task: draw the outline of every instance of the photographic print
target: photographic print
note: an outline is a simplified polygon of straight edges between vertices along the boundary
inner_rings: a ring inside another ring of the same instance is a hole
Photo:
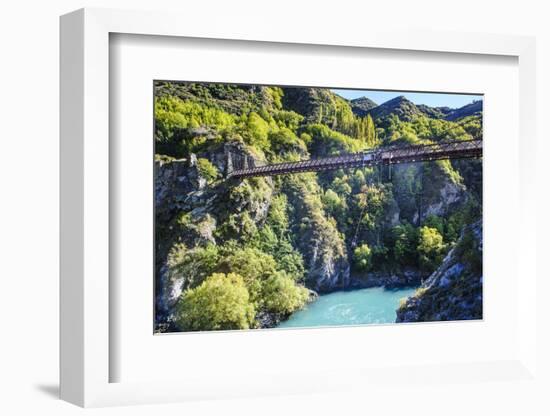
[[[482,319],[482,173],[483,95],[465,94],[168,81],[154,81],[155,333],[316,327]]]

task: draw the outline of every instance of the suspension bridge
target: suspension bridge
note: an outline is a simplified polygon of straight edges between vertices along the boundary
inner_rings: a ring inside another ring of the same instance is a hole
[[[443,142],[428,144],[384,147],[369,151],[354,153],[348,153],[324,158],[303,160],[299,161],[268,164],[256,160],[251,156],[234,154],[230,155],[232,162],[227,174],[227,178],[242,178],[264,176],[271,176],[304,172],[323,171],[347,168],[369,167],[379,165],[391,165],[405,163],[423,162],[446,159],[482,158],[482,140],[475,139],[462,141]]]

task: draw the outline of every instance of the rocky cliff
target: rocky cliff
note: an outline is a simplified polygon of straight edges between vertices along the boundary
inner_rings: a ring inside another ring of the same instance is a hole
[[[342,236],[338,231],[335,223],[328,218],[322,206],[320,196],[322,192],[317,182],[315,173],[291,177],[286,177],[284,191],[288,197],[292,210],[291,220],[297,246],[304,257],[308,270],[306,278],[306,285],[311,289],[322,292],[327,292],[348,287],[350,279],[350,268],[346,246]]]
[[[201,172],[198,161],[205,158],[211,161],[218,172],[225,172],[231,164],[231,157],[252,156],[242,144],[237,141],[230,142],[199,155],[191,154],[189,159],[172,160],[160,159],[155,162],[155,203],[157,246],[156,266],[157,274],[156,302],[159,319],[169,319],[179,297],[184,290],[197,285],[204,276],[195,277],[193,273],[182,273],[182,267],[171,267],[171,249],[185,246],[187,255],[207,246],[219,246],[232,241],[246,240],[265,224],[275,193],[272,178],[258,178],[246,180],[221,180],[210,183]],[[315,291],[324,292],[347,287],[350,279],[350,267],[345,244],[334,223],[329,220],[321,205],[320,196],[322,192],[313,174],[296,175],[287,181],[284,192],[290,203],[289,226],[295,231],[293,242],[297,251],[305,260],[306,273],[305,278],[306,287]],[[270,322],[274,319],[263,313],[261,321]]]
[[[482,298],[482,288],[483,278],[481,257],[482,258],[483,241],[481,220],[464,230],[455,247],[448,253],[443,262],[437,269],[421,286],[414,295],[405,300],[397,311],[397,322],[418,322],[483,319]]]
[[[442,217],[447,215],[466,201],[467,195],[466,188],[462,182],[462,178],[456,175],[449,174],[448,167],[448,161],[440,161],[428,164],[420,164],[398,165],[392,168],[392,175],[391,182],[393,186],[393,194],[398,206],[399,220],[405,220],[413,224],[420,224],[431,215]]]

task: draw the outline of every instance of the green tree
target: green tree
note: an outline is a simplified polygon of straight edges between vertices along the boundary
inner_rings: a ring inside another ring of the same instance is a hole
[[[266,90],[267,94],[272,98],[273,104],[275,108],[280,109],[282,108],[282,98],[284,94],[283,90],[279,87],[267,87]]]
[[[393,227],[391,231],[391,236],[393,240],[393,252],[395,261],[401,265],[408,265],[412,266],[416,264],[417,260],[417,251],[418,239],[417,230],[411,225],[407,223]]]
[[[373,120],[370,114],[368,114],[366,118],[366,126],[365,139],[367,143],[370,147],[375,147],[378,143],[377,144],[377,139],[376,128]]]
[[[382,219],[385,213],[385,207],[390,199],[391,198],[391,194],[385,186],[375,185],[370,186],[364,186],[360,192],[354,196],[358,212],[363,212],[362,218],[360,218],[361,224],[369,230],[373,231],[380,227]]]
[[[255,112],[251,112],[248,117],[247,126],[250,138],[249,143],[250,145],[255,146],[262,150],[265,150],[269,148],[269,144],[268,136],[270,129],[269,124],[261,117]]]
[[[248,329],[254,324],[255,310],[253,305],[249,300],[249,294],[242,277],[233,273],[226,274],[220,273],[213,273],[199,286],[183,293],[178,303],[176,322],[182,330],[190,331],[213,330]]]
[[[444,234],[445,230],[445,226],[444,219],[436,215],[431,214],[427,216],[425,220],[423,225],[428,226],[426,227],[434,228],[442,235]]]
[[[329,214],[336,218],[340,217],[344,213],[345,207],[345,200],[340,198],[337,193],[330,189],[328,189],[321,197],[324,207]]]
[[[274,153],[285,153],[290,152],[307,153],[307,148],[303,141],[298,138],[290,129],[284,127],[276,131],[269,132],[269,140],[271,148]]]
[[[444,251],[445,253],[446,246],[443,242],[443,238],[436,228],[424,226],[420,228],[417,250],[419,255],[419,261],[420,265],[424,270],[431,271],[438,267],[443,259]]]
[[[264,301],[264,307],[271,312],[287,315],[303,307],[307,301],[309,296],[308,290],[301,286],[295,284],[294,280],[284,273],[277,273],[272,276],[264,283],[262,293]]]
[[[249,291],[251,302],[261,304],[261,289],[262,283],[277,272],[277,263],[273,257],[256,248],[249,248],[238,249],[228,257],[220,260],[220,271],[236,273],[242,277]]]
[[[340,132],[331,129],[323,124],[309,124],[305,126],[305,132],[313,138],[309,145],[310,151],[314,156],[319,157],[333,155],[343,153],[353,153],[366,149],[366,144],[365,143]]]
[[[286,230],[287,231],[289,223],[287,212],[287,207],[288,203],[287,198],[285,194],[277,194],[272,197],[271,202],[270,208],[268,214],[267,222],[280,238]]]
[[[297,281],[301,281],[303,279],[305,271],[303,259],[301,254],[293,248],[289,242],[284,240],[279,243],[276,254],[278,267],[281,271],[285,271],[288,275]]]
[[[334,178],[330,187],[333,190],[338,194],[342,195],[345,197],[349,196],[352,192],[352,188],[349,183],[350,181],[349,177],[346,175],[343,176]]]
[[[363,244],[354,249],[353,253],[354,265],[359,270],[368,270],[371,265],[371,250],[367,244]]]

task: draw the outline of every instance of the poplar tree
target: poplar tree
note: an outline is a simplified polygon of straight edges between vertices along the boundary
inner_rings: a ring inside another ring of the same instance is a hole
[[[366,141],[369,146],[373,147],[377,145],[376,129],[375,128],[374,122],[370,114],[368,114],[366,118]]]

